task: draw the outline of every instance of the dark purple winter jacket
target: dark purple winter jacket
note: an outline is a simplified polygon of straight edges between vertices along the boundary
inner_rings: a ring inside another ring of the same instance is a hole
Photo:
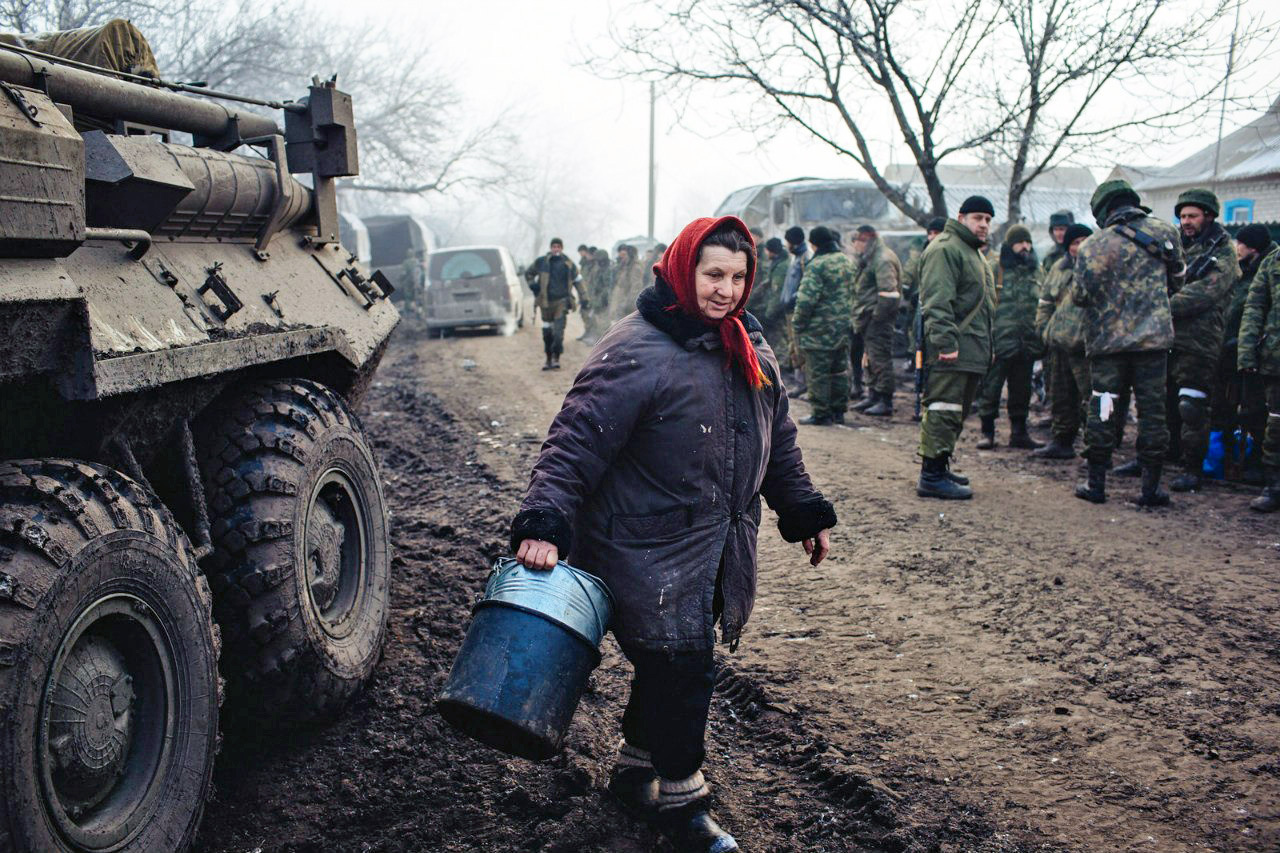
[[[743,321],[771,385],[753,392],[740,371],[728,367],[718,334],[700,322],[664,308],[675,303],[671,289],[661,280],[638,297],[637,310],[614,325],[592,350],[552,424],[531,477],[530,487],[512,528],[512,548],[527,538],[551,542],[570,563],[603,579],[618,602],[612,629],[621,643],[649,649],[677,651],[709,648],[715,643],[714,623],[720,616],[725,642],[735,641],[750,615],[756,590],[756,547],[762,496],[779,515],[779,530],[786,541],[798,542],[836,524],[834,510],[812,484],[804,468],[777,363],[754,318],[745,313]]]

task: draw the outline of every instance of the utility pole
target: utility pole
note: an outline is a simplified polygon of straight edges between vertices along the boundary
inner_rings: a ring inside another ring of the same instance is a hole
[[[1228,96],[1229,85],[1234,66],[1234,56],[1239,22],[1240,4],[1237,0],[1235,14],[1235,21],[1231,38],[1226,72],[1223,84],[1223,90],[1218,129],[1217,140],[1215,147],[1212,181],[1215,191],[1217,188],[1221,149],[1225,119],[1225,109]]]
[[[650,85],[649,133],[648,204],[647,235],[650,240],[654,239],[655,225],[656,178],[655,169],[655,120],[656,86],[652,81]]]

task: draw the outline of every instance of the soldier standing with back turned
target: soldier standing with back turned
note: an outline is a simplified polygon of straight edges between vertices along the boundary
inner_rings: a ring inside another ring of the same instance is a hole
[[[812,411],[811,415],[800,420],[801,424],[825,426],[843,422],[849,394],[849,375],[850,317],[852,309],[852,292],[855,273],[852,262],[839,248],[837,235],[823,225],[810,230],[809,239],[815,254],[806,267],[798,289],[793,325],[799,345],[803,351]]]
[[[990,201],[983,196],[971,196],[965,200],[956,219],[947,219],[942,234],[930,243],[921,257],[920,298],[924,325],[925,361],[930,370],[924,395],[919,450],[923,462],[917,489],[918,496],[948,499],[967,499],[973,497],[967,479],[949,472],[949,463],[958,438],[981,381],[991,363],[991,327],[994,308],[994,276],[990,266],[979,250],[986,245],[994,209]]]
[[[1125,389],[1132,389],[1138,412],[1137,454],[1142,470],[1141,506],[1160,506],[1169,503],[1169,495],[1159,487],[1169,436],[1165,418],[1165,389],[1167,373],[1167,352],[1174,338],[1169,292],[1178,288],[1184,267],[1177,231],[1164,221],[1151,216],[1127,181],[1113,179],[1098,186],[1090,203],[1100,229],[1081,244],[1076,260],[1072,293],[1073,303],[1085,309],[1083,327],[1092,386],[1085,440],[1089,479],[1076,487],[1075,496],[1098,504],[1106,501],[1106,478],[1117,437],[1114,421],[1126,415],[1115,403]]]
[[[867,361],[867,398],[853,406],[854,410],[873,416],[886,417],[892,415],[895,384],[892,359],[893,336],[900,300],[901,264],[896,254],[880,238],[873,226],[863,225],[857,229],[854,245],[860,264],[855,290],[855,304],[853,322],[854,335],[862,335]]]

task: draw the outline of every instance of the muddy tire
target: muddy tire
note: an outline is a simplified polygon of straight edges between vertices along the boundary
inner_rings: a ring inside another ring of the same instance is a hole
[[[128,851],[185,850],[192,844],[207,797],[217,748],[220,683],[217,670],[218,634],[211,617],[211,596],[185,537],[159,499],[124,475],[100,466],[65,460],[0,461],[0,851]]]
[[[214,594],[214,612],[228,647],[223,670],[231,685],[232,708],[264,721],[324,720],[339,712],[367,679],[378,660],[386,628],[390,554],[385,506],[378,470],[359,423],[340,396],[320,384],[304,380],[284,380],[254,385],[219,408],[200,443],[201,462],[210,509],[214,550],[206,564]]]

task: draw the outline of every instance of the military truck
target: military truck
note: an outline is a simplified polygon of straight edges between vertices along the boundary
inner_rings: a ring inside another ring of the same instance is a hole
[[[377,661],[385,630],[390,559],[386,511],[378,468],[355,410],[398,320],[389,282],[340,246],[335,181],[359,170],[351,100],[330,81],[313,80],[308,93],[263,117],[229,96],[53,57],[20,45],[0,45],[0,851],[173,851],[190,846],[210,790],[225,675],[229,707],[258,723],[331,717],[355,694]]]

